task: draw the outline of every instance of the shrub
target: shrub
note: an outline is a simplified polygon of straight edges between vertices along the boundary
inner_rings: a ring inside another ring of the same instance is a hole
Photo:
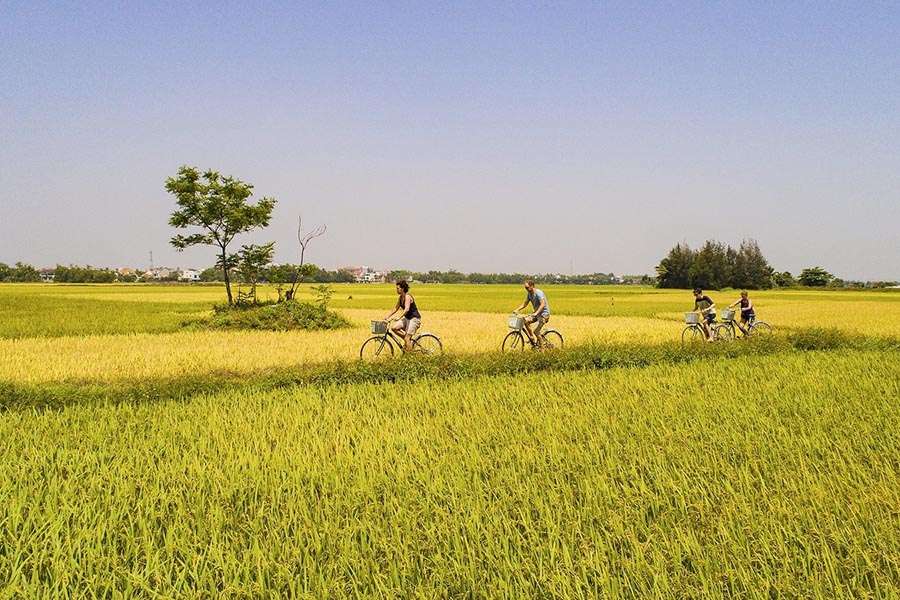
[[[299,330],[329,330],[350,327],[351,323],[342,315],[311,303],[291,302],[250,304],[236,306],[218,305],[214,308],[214,314],[209,319],[192,323],[193,326],[215,329],[243,329],[280,331]]]

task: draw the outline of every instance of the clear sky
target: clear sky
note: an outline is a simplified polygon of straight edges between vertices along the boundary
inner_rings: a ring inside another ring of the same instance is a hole
[[[26,260],[40,266],[68,263],[146,267],[151,249],[157,265],[206,266],[214,260],[208,248],[179,255],[170,247],[167,217],[174,205],[162,184],[182,163],[219,170],[255,184],[257,193],[279,199],[270,230],[246,240],[277,240],[279,261],[295,260],[294,232],[297,215],[330,228],[311,248],[311,261],[331,267],[347,264],[484,271],[649,273],[670,246],[682,240],[696,246],[708,237],[734,244],[753,236],[778,270],[820,265],[845,278],[900,278],[900,2],[662,3],[283,3],[174,3],[0,2],[0,261]]]

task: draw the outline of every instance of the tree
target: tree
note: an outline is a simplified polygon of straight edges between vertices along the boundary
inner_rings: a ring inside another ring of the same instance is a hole
[[[803,269],[798,279],[799,283],[802,285],[812,287],[825,287],[833,279],[832,275],[820,267],[811,267]]]
[[[776,287],[790,287],[794,286],[796,282],[794,278],[790,272],[785,271],[783,272],[775,272],[773,276],[773,281]]]
[[[8,279],[6,280],[13,282],[36,282],[40,281],[40,274],[32,265],[20,262],[16,262],[14,266],[9,270]]]
[[[261,245],[250,244],[242,246],[237,256],[236,266],[237,272],[240,276],[243,282],[251,286],[248,296],[251,302],[256,303],[257,298],[256,295],[257,285],[261,275],[266,268],[272,261],[274,253],[274,242]]]
[[[690,287],[690,272],[694,257],[694,254],[687,244],[678,244],[671,249],[666,257],[662,259],[656,268],[657,276],[657,285],[661,288],[686,288]]]
[[[756,241],[750,239],[743,241],[735,254],[733,270],[731,280],[731,287],[747,289],[767,289],[772,287],[773,270],[763,255]]]
[[[729,285],[730,280],[729,249],[721,243],[708,240],[700,250],[695,253],[690,269],[690,287],[696,287],[706,289],[720,289]]]
[[[296,291],[296,288],[303,274],[303,270],[305,259],[305,251],[312,240],[324,235],[327,229],[327,225],[320,225],[308,232],[303,232],[302,219],[302,215],[298,217],[298,228],[297,237],[300,248],[300,262],[299,267],[293,279],[291,287],[286,294],[286,300],[292,300]]]
[[[224,177],[215,171],[209,170],[201,174],[195,167],[181,166],[176,177],[167,178],[165,186],[166,190],[175,196],[178,208],[170,215],[169,224],[177,229],[197,228],[201,231],[185,235],[178,234],[171,239],[171,244],[180,251],[195,245],[214,245],[218,248],[216,266],[222,271],[229,306],[234,303],[231,288],[230,271],[237,265],[238,255],[228,253],[228,247],[236,235],[267,226],[277,200],[265,196],[252,205],[249,200],[253,192],[253,186],[230,176]]]
[[[200,272],[200,282],[220,282],[224,281],[222,273],[220,269],[213,267],[209,267]]]

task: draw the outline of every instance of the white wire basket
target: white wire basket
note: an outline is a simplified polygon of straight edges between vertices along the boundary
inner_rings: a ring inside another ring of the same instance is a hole
[[[371,332],[374,334],[383,334],[387,332],[387,321],[371,321]]]
[[[721,320],[726,322],[734,320],[735,310],[731,309],[724,309],[721,314]]]
[[[699,324],[699,314],[695,312],[686,312],[684,316],[686,324]]]
[[[523,329],[524,325],[524,318],[520,316],[514,315],[510,315],[508,319],[508,327],[513,330],[519,330]]]

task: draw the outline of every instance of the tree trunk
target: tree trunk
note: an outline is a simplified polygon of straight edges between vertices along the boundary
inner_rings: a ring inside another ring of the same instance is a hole
[[[233,305],[233,298],[230,283],[230,279],[227,261],[226,253],[224,247],[222,249],[222,257],[223,275],[226,288],[227,297],[228,305],[231,306]]]

